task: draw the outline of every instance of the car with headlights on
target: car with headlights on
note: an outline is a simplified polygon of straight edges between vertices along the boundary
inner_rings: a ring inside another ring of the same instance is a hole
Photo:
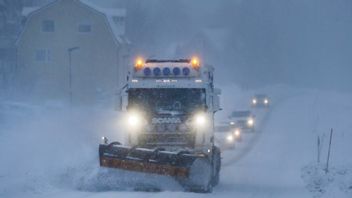
[[[235,143],[236,142],[241,142],[242,140],[242,135],[241,131],[243,131],[239,128],[237,128],[231,129],[231,127],[226,136],[226,144],[228,145],[232,144],[233,146]]]
[[[269,107],[269,106],[271,102],[269,97],[265,94],[257,94],[253,96],[251,100],[251,106],[255,108],[260,107]]]
[[[229,119],[229,123],[230,128],[235,134],[236,130],[239,137],[242,131],[249,131],[254,132],[255,130],[255,116],[252,112],[248,110],[243,110],[245,111],[234,111],[230,114]]]
[[[216,135],[216,139],[217,139],[219,144],[223,146],[220,147],[227,149],[233,149],[236,147],[236,143],[237,143],[240,137],[240,135],[237,131],[235,134],[234,129],[233,129],[229,126],[227,122],[223,122],[225,123],[221,123],[221,125],[216,125],[215,127]]]
[[[236,139],[233,133],[230,131],[229,133],[228,131],[225,137],[224,144],[225,148],[230,149],[234,149],[236,145]]]
[[[232,132],[231,130],[233,137],[234,135],[234,139],[238,142],[241,142],[242,140],[242,131],[241,133],[242,129],[240,128],[234,128],[233,130],[232,128]]]

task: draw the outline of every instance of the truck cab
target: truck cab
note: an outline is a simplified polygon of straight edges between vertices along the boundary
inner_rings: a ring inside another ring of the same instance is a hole
[[[200,152],[208,151],[213,145],[214,133],[214,113],[220,110],[219,103],[219,97],[220,91],[214,88],[213,81],[213,68],[210,66],[201,66],[199,59],[194,58],[192,59],[168,60],[147,60],[137,59],[135,66],[129,74],[127,80],[127,85],[124,91],[124,99],[122,105],[122,109],[126,112],[128,140],[129,144],[133,146],[144,147],[148,148],[161,147],[168,150],[189,149],[193,149]]]

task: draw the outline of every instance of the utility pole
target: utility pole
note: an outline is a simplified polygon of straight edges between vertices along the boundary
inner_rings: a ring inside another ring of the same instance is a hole
[[[67,49],[68,53],[69,63],[69,100],[71,106],[72,104],[73,93],[72,88],[72,52],[81,48],[79,47],[75,46],[77,47],[72,47]]]

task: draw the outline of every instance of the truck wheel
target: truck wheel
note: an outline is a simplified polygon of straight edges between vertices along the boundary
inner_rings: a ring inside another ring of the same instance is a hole
[[[213,178],[212,173],[213,175],[213,170],[212,164],[209,159],[205,158],[199,158],[195,160],[190,168],[189,177],[185,180],[180,182],[186,191],[202,193],[211,193],[213,188],[212,183]]]

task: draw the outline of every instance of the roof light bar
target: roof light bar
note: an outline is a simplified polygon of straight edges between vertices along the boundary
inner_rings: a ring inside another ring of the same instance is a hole
[[[172,62],[177,63],[190,63],[191,60],[189,59],[178,59],[174,60],[170,59],[166,60],[150,59],[148,59],[147,58],[146,63],[174,63]]]

